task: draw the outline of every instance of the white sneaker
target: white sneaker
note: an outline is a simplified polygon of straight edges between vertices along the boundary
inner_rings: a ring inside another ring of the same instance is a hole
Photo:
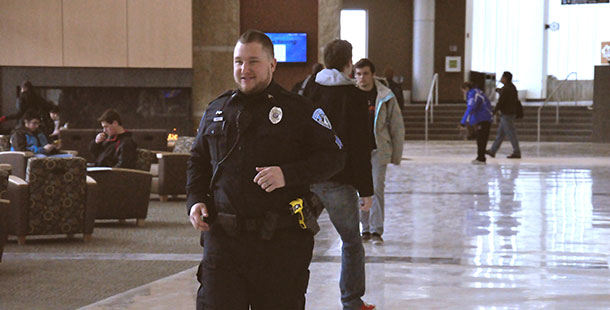
[[[474,165],[486,165],[486,162],[480,161],[476,159],[475,159],[470,162]]]

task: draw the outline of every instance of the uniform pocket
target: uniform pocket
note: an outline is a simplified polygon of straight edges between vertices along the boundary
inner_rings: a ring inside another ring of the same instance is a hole
[[[225,151],[226,147],[226,134],[224,128],[224,121],[222,122],[213,122],[208,126],[205,129],[203,136],[207,140],[209,148],[210,156],[213,162],[219,162]]]

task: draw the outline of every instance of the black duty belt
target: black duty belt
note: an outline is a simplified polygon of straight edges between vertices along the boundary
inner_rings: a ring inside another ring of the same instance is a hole
[[[290,228],[299,228],[298,224],[295,218],[290,215],[281,215],[275,212],[267,212],[264,216],[253,218],[240,217],[234,214],[222,213],[218,213],[214,222],[221,226],[224,231],[231,236],[236,236],[240,234],[259,234],[261,238],[266,240],[271,239],[275,231]]]

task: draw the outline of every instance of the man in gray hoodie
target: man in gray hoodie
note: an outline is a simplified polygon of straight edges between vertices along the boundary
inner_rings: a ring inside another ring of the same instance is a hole
[[[374,142],[376,147],[371,154],[374,191],[373,203],[370,211],[360,211],[360,219],[362,226],[362,241],[370,241],[374,244],[383,244],[382,235],[384,231],[384,201],[385,177],[388,163],[392,163],[396,165],[400,164],[402,156],[405,131],[402,114],[396,98],[392,91],[382,83],[379,79],[375,78],[375,66],[369,59],[363,58],[355,64],[355,74],[358,86],[362,90],[367,94],[369,117],[369,125],[374,135]]]
[[[314,115],[314,119],[328,128],[334,130],[343,144],[346,157],[345,168],[325,182],[312,185],[312,191],[320,197],[334,226],[342,240],[342,264],[340,281],[341,301],[345,310],[375,310],[375,306],[363,302],[361,298],[365,292],[364,250],[359,230],[359,210],[369,211],[372,203],[373,189],[371,162],[371,152],[373,148],[373,136],[368,124],[368,116],[366,95],[356,87],[355,83],[349,76],[352,71],[352,45],[344,40],[335,40],[324,47],[324,60],[326,68],[316,75],[315,84],[311,91],[304,94],[325,111],[328,118]]]

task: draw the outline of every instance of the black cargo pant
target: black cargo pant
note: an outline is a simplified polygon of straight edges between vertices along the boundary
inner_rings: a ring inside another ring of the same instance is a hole
[[[485,152],[489,137],[490,127],[491,123],[488,121],[483,121],[474,126],[478,126],[477,141],[477,160],[484,162],[486,161],[486,157]]]
[[[262,240],[257,233],[243,233],[231,238],[219,225],[213,225],[211,231],[204,233],[204,255],[198,271],[198,279],[201,284],[198,291],[197,300],[197,310],[305,310],[305,295],[309,279],[309,265],[312,259],[313,243],[313,235],[299,228],[278,230],[270,240]]]

